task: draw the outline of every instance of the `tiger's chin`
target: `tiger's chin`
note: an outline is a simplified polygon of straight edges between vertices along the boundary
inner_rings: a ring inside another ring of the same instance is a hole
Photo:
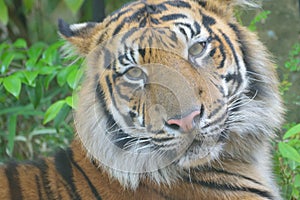
[[[194,141],[186,151],[179,159],[177,162],[177,165],[182,168],[187,169],[195,167],[198,167],[209,164],[211,162],[218,159],[222,151],[224,145],[221,143],[215,143],[209,142],[207,141],[203,142]]]

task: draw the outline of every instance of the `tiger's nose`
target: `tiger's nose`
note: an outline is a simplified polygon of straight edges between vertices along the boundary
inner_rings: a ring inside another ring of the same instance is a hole
[[[194,118],[200,115],[200,111],[194,111],[179,119],[171,119],[167,121],[167,125],[172,128],[177,129],[181,128],[184,132],[189,132],[194,129],[195,125]]]

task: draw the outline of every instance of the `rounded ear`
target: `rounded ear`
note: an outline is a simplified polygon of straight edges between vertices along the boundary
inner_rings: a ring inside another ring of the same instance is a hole
[[[219,15],[223,17],[227,17],[231,18],[233,15],[233,10],[235,7],[250,8],[259,8],[261,4],[262,0],[195,0],[198,1],[200,3],[204,3],[206,8],[206,9],[210,10]]]
[[[69,47],[70,46],[74,48],[72,50],[66,49],[69,53],[70,52],[75,49],[75,53],[81,55],[85,56],[86,55],[94,48],[95,41],[97,41],[97,37],[102,34],[102,27],[100,23],[89,22],[76,24],[72,24],[70,25],[60,18],[58,21],[59,35],[69,43]]]

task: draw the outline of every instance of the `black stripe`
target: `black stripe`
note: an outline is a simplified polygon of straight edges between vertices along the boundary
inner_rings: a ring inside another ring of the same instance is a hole
[[[95,82],[96,94],[98,101],[101,106],[101,110],[104,111],[106,116],[110,116],[110,114],[106,105],[105,100],[105,96],[102,89],[100,84],[99,81],[99,75],[95,75]]]
[[[170,137],[172,138],[151,138],[152,141],[158,143],[168,142],[169,141],[174,140],[174,137]],[[162,144],[162,145],[166,146],[163,144]],[[169,126],[168,124],[167,126]]]
[[[112,82],[111,84],[108,74],[105,78],[106,84],[107,88],[108,86],[110,98],[113,104],[116,105],[116,103],[113,95],[113,91]]]
[[[143,103],[142,106],[142,113],[143,119],[142,126],[145,127],[145,114],[146,116],[145,109],[145,103]]]
[[[249,181],[253,182],[257,184],[262,185],[261,183],[249,177],[239,174],[230,172],[220,169],[212,169],[213,172],[216,172],[225,174],[239,177],[243,178]]]
[[[238,68],[239,71],[240,67],[240,63],[238,59],[237,54],[233,45],[233,44],[228,36],[223,32],[221,31],[223,30],[219,30],[227,43],[229,46],[234,56],[234,58]]]
[[[160,13],[162,13],[164,11],[168,10],[168,9],[165,4],[166,3],[162,3],[160,4],[154,5],[155,7],[155,14]]]
[[[107,31],[103,32],[100,36],[97,41],[97,45],[102,44],[100,43],[104,42],[104,38],[107,36],[107,32],[105,32]]]
[[[123,53],[122,55],[120,51],[118,57],[119,64],[120,63],[122,65],[126,67],[126,66],[131,65],[130,60],[126,59],[128,58],[125,51],[124,55]],[[127,64],[126,62],[127,60]]]
[[[192,39],[195,35],[195,31],[193,30],[191,25],[187,23],[177,22],[179,23],[175,23],[175,25],[179,26],[177,25],[183,26],[187,28],[191,31],[191,37]]]
[[[39,199],[40,200],[44,199],[42,197],[41,189],[42,190],[40,181],[39,176],[35,175],[35,181],[37,186],[37,190]]]
[[[210,57],[213,57],[214,56],[216,52],[216,48],[215,48],[211,50],[209,54]]]
[[[194,28],[195,26],[196,31],[195,35],[199,35],[201,32],[201,27],[198,22],[195,21],[194,24]]]
[[[133,49],[128,47],[129,46],[125,46],[125,58],[131,63],[136,63],[135,59],[134,58],[134,50]]]
[[[206,7],[207,3],[206,1],[202,1],[198,0],[199,1],[196,1],[200,6],[205,7]]]
[[[145,16],[146,10],[146,8],[142,8],[131,15],[127,17],[124,18],[115,29],[113,33],[113,35],[115,35],[119,33],[122,29],[126,23],[130,23],[134,21],[139,21],[143,15],[144,16]]]
[[[202,22],[205,27],[209,30],[211,30],[210,27],[211,26],[215,24],[216,24],[216,20],[214,18],[201,13],[200,11],[200,13],[202,16]]]
[[[106,48],[103,49],[104,53],[104,66],[102,66],[106,69],[110,69],[111,67],[111,63],[112,63],[114,58],[110,51]]]
[[[140,28],[144,28],[146,26],[147,22],[147,18],[146,17],[144,18],[140,21],[139,26]]]
[[[204,127],[203,125],[203,129],[213,125],[225,118],[225,116],[229,113],[225,112],[220,116],[220,117],[213,121],[209,123],[207,123]]]
[[[232,95],[233,93],[234,95],[240,86],[242,82],[243,81],[239,70],[240,70],[241,66],[240,68],[240,61],[238,59],[237,54],[233,45],[233,44],[227,35],[220,30],[219,30],[222,34],[222,35],[229,46],[233,54],[235,62],[237,66],[237,71],[235,75],[233,80],[233,85],[236,81],[238,84],[234,91],[232,91]]]
[[[272,194],[271,195],[268,191],[260,190],[255,188],[245,187],[241,187],[229,184],[222,184],[213,182],[209,182],[198,180],[191,179],[191,177],[185,177],[184,180],[189,183],[197,184],[214,190],[227,191],[242,192],[246,192],[253,193],[261,197],[267,198],[271,200],[272,199],[274,198]]]
[[[120,12],[121,8],[120,10],[116,10],[115,12],[111,13],[112,18],[110,20],[106,25],[106,27],[109,27],[112,22],[118,21],[120,17],[129,12],[132,11],[132,8],[129,8]],[[125,8],[125,5],[124,6]],[[114,16],[115,15],[117,16]]]
[[[8,180],[10,195],[12,200],[21,200],[23,199],[21,187],[20,185],[19,174],[17,170],[18,165],[17,163],[12,161],[8,163],[5,169],[5,173]]]
[[[144,58],[146,53],[146,50],[143,48],[139,48],[138,51],[141,57]]]
[[[135,53],[135,49],[134,51],[131,47],[130,50],[130,55],[133,63],[137,64],[137,61],[136,61],[134,53]]]
[[[187,18],[187,16],[182,14],[169,14],[171,15],[166,15],[160,18],[162,21],[170,21],[174,20]]]
[[[185,37],[187,41],[189,40],[188,37],[187,33],[185,32],[184,28],[180,27],[179,30]]]
[[[224,102],[223,102],[207,116],[209,117],[207,118],[210,118],[217,114],[224,106]],[[219,100],[218,102],[220,102]]]
[[[126,145],[127,145],[134,142],[138,141],[138,138],[133,137],[128,134],[124,132],[120,129],[119,131],[114,133],[115,134],[111,136],[111,141],[118,147],[122,149],[126,149]]]
[[[181,8],[191,8],[191,5],[189,3],[182,1],[169,1],[165,3],[167,4],[174,7]]]
[[[130,110],[129,113],[128,113],[131,118],[136,118],[137,114],[134,112]],[[134,108],[133,107],[133,109],[134,109]]]
[[[115,35],[119,33],[123,27],[125,23],[123,22],[121,22],[115,29],[112,35],[114,36]]]
[[[131,29],[122,36],[121,42],[124,43],[126,39],[127,41],[128,37],[130,37],[136,32],[140,30],[140,29],[135,27]]]
[[[80,171],[80,172],[84,177],[90,188],[93,194],[96,198],[97,200],[101,200],[102,199],[100,195],[95,187],[91,182],[89,178],[84,171],[77,163],[77,162],[74,161],[73,157],[73,153],[71,149],[67,149],[68,154],[70,155],[70,159],[72,163],[75,167],[76,169]]]
[[[177,43],[178,40],[177,35],[174,31],[170,30],[171,34],[171,35],[170,39],[174,42]]]
[[[151,17],[150,19],[151,23],[156,24],[156,25],[159,24],[159,20],[155,18]]]
[[[226,76],[222,75],[221,78],[225,79],[226,82],[229,82],[233,80],[235,82],[236,81],[240,83],[242,81],[241,76],[235,73],[234,74],[228,73],[229,74],[224,75]]]
[[[225,52],[224,49],[223,43],[221,41],[219,49],[222,56],[222,59],[218,67],[217,68],[217,69],[221,69],[222,68],[225,66],[225,61],[227,57]]]
[[[239,30],[237,25],[231,23],[229,25],[235,33],[238,39],[239,45],[242,52],[243,59],[247,72],[247,76],[251,78],[250,84],[249,91],[246,95],[251,98],[256,95],[257,96],[263,93],[264,90],[261,88],[261,84],[260,81],[255,81],[257,80],[261,80],[261,78],[262,77],[254,75],[258,72],[255,72],[255,70],[253,70],[252,65],[251,58],[249,58],[249,52],[248,45],[244,43],[245,39],[245,37],[240,30]]]
[[[223,170],[225,169],[208,168],[203,168],[205,169],[199,168],[201,169],[194,169],[195,172],[199,172],[206,173],[204,172],[216,173],[220,173],[228,175],[233,176],[240,178],[242,178],[252,182],[256,184],[262,185],[261,183],[256,180],[255,180],[251,178],[240,174],[227,171]]]
[[[66,182],[67,186],[65,189],[69,192],[70,195],[73,199],[80,200],[81,198],[74,183],[73,174],[72,170],[73,172],[71,161],[69,156],[66,151],[62,150],[55,154],[54,161],[55,167],[57,171]]]
[[[54,195],[52,190],[51,189],[50,184],[51,184],[49,179],[48,178],[48,172],[49,168],[44,159],[40,159],[33,161],[29,161],[24,164],[28,164],[34,166],[40,170],[40,177],[42,180],[42,186],[44,190],[48,200],[50,200],[54,199]]]
[[[221,52],[222,59],[218,67],[216,68],[219,69],[220,69],[224,67],[226,58],[227,58],[226,54],[224,50],[224,45],[223,43],[218,36],[214,34],[213,38],[211,39],[213,40],[217,40],[215,41],[219,42],[220,46],[219,47],[220,54]],[[215,52],[212,53],[215,54]]]
[[[142,8],[141,8],[131,15],[130,15],[129,19],[131,20],[129,21],[138,21],[143,17],[144,19],[147,15],[147,11],[146,7]]]

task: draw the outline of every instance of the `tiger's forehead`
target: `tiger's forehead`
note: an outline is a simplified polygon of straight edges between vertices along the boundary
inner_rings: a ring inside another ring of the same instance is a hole
[[[207,12],[203,6],[199,2],[191,1],[167,1],[150,0],[146,1],[139,1],[128,4],[111,15],[104,21],[105,26],[107,29],[109,35],[115,35],[126,32],[128,30],[135,28],[152,28],[156,27],[172,29],[175,25],[185,24],[186,26],[190,26],[197,22],[199,27],[201,27],[203,19],[203,16],[206,16]]]

